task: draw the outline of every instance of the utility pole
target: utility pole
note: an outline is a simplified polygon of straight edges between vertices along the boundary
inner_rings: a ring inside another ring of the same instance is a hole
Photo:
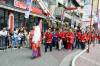
[[[92,30],[92,19],[93,7],[93,0],[92,0],[91,9],[90,21],[90,40],[91,42]],[[89,41],[87,52],[89,53],[90,49],[90,43]]]
[[[97,18],[99,22],[99,1],[100,0],[98,0],[97,11],[97,16],[98,18]]]

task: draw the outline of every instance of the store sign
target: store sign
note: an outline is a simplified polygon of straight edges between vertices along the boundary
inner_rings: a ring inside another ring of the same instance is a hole
[[[36,7],[32,7],[31,9],[33,13],[40,14],[42,14],[42,10]]]
[[[26,9],[27,7],[25,3],[15,0],[14,1],[14,6],[19,8]],[[36,7],[31,7],[31,11],[34,13],[38,14],[42,14],[42,10]]]
[[[26,5],[22,2],[15,0],[14,1],[14,6],[24,9],[26,9]]]

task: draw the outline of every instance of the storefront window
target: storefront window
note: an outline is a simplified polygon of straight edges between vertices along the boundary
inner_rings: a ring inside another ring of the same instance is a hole
[[[34,16],[30,16],[29,25],[31,28],[34,24],[35,25],[34,19],[36,18]]]
[[[20,18],[19,23],[20,21],[20,26],[25,26],[25,18],[24,14],[20,14]]]
[[[2,29],[4,24],[4,10],[2,9],[0,9],[0,29]]]
[[[14,12],[14,20],[15,28],[19,27],[19,13],[18,12]]]
[[[7,24],[9,23],[7,23],[9,18],[8,11],[9,10],[4,10],[4,27],[5,27],[9,26]]]

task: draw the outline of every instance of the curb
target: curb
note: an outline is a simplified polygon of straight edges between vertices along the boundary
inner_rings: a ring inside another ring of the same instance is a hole
[[[89,48],[87,48],[85,49],[74,57],[71,64],[73,64],[70,66],[75,66],[75,62],[79,56],[83,54],[85,52],[87,52],[85,51]],[[90,46],[91,48],[92,43]]]
[[[64,57],[64,58],[59,65],[60,66],[70,66],[71,64],[71,62],[74,57],[74,55],[76,55],[80,52],[82,51],[80,50],[79,50],[75,51],[75,52],[68,55]],[[66,60],[67,58],[67,62]]]

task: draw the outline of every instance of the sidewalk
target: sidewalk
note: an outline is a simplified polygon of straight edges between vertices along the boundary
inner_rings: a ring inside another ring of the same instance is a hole
[[[97,44],[97,46],[96,44],[94,48],[93,45],[90,49],[90,52],[88,53],[84,52],[86,53],[84,53],[80,56],[78,58],[75,63],[76,65],[74,66],[100,66],[100,44]]]

